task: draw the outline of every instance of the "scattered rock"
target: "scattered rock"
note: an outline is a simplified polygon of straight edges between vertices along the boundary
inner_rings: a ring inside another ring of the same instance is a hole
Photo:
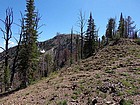
[[[96,98],[95,97],[92,101],[92,105],[96,105],[97,101],[98,102]]]
[[[119,67],[125,67],[125,65],[123,64],[119,64]]]
[[[124,99],[121,99],[119,103],[119,105],[124,105],[125,101]]]
[[[108,87],[104,87],[100,86],[102,87],[97,87],[97,89],[104,93],[107,93],[109,89]]]
[[[106,104],[108,105],[112,105],[114,103],[111,101],[107,101]]]
[[[74,90],[75,90],[77,86],[78,85],[74,83],[74,85],[73,83],[71,89]]]
[[[79,102],[76,100],[72,100],[71,103],[75,103],[71,105],[76,105],[78,104],[75,104]]]
[[[59,96],[55,95],[49,100],[52,101],[56,99],[56,97],[57,97]]]
[[[115,87],[114,86],[110,86],[110,93],[116,93],[117,92]]]

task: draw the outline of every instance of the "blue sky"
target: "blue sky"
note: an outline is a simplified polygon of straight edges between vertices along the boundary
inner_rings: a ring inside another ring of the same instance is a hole
[[[73,25],[74,30],[79,31],[79,27],[77,25],[79,11],[82,10],[85,14],[86,19],[88,19],[90,11],[91,12],[95,21],[95,23],[99,29],[99,35],[102,36],[105,32],[106,26],[109,18],[112,17],[116,17],[118,22],[119,17],[122,11],[124,17],[130,15],[137,25],[138,30],[140,27],[140,13],[139,15],[140,1],[138,0],[35,0],[36,9],[38,9],[42,17],[42,19],[40,22],[40,24],[45,24],[45,26],[41,27],[40,30],[44,32],[39,36],[39,41],[43,41],[53,37],[55,36],[57,32],[62,33],[70,33],[70,30]],[[20,11],[24,13],[25,8],[26,4],[25,0],[0,0],[0,18],[3,19],[4,19],[5,13],[5,9],[8,7],[12,7],[14,12],[14,22],[18,24],[19,24],[20,15]],[[14,37],[18,37],[19,27],[18,27],[15,25],[14,24],[12,28],[13,30],[13,35]],[[2,39],[2,33],[0,33],[0,46],[3,46],[4,41]],[[2,23],[0,21],[0,27],[4,28],[3,27]],[[14,39],[10,39],[13,43],[14,41],[13,46],[15,42]]]

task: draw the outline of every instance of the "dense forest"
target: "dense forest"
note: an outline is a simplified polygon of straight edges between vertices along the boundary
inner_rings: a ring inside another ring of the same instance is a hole
[[[8,94],[18,90],[26,88],[32,84],[36,81],[40,80],[44,77],[48,77],[52,73],[60,70],[64,67],[70,67],[74,64],[80,65],[81,62],[93,56],[93,57],[100,53],[100,51],[108,46],[112,46],[116,44],[121,40],[135,40],[135,43],[140,44],[139,33],[140,30],[137,28],[131,16],[124,17],[124,13],[120,13],[120,17],[118,23],[115,18],[109,18],[107,22],[105,33],[104,35],[98,35],[99,31],[98,24],[96,24],[93,18],[92,13],[89,13],[89,18],[85,20],[85,17],[82,11],[79,12],[78,23],[79,29],[77,35],[72,27],[69,34],[62,34],[58,33],[55,37],[47,41],[41,42],[38,41],[38,36],[42,33],[38,32],[40,27],[39,24],[41,17],[35,6],[34,0],[26,0],[26,8],[25,13],[21,13],[20,23],[16,23],[20,28],[19,39],[15,38],[17,44],[15,47],[9,48],[9,41],[13,36],[12,32],[12,28],[14,17],[12,8],[7,8],[5,12],[6,12],[5,18],[0,20],[4,25],[4,27],[0,27],[0,30],[3,34],[3,38],[5,42],[5,47],[0,47],[3,51],[0,55],[0,95]],[[119,105],[124,105],[123,103]]]

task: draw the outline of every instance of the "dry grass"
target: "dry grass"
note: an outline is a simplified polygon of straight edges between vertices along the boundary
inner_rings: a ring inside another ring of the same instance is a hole
[[[129,100],[125,102],[134,103],[134,105],[140,105],[140,55],[139,57],[140,53],[140,46],[139,46],[132,41],[130,40],[122,40],[116,45],[112,46],[108,46],[105,48],[99,51],[99,53],[94,56],[84,60],[78,65],[72,65],[72,67],[67,68],[63,68],[60,72],[52,74],[47,78],[45,78],[37,83],[28,87],[28,88],[19,91],[6,97],[1,98],[0,100],[0,104],[9,105],[13,104],[16,105],[26,105],[24,104],[33,105],[86,105],[91,102],[92,99],[96,98],[97,100],[97,105],[110,105],[109,102],[118,105],[121,99]],[[128,101],[131,100],[131,102]]]

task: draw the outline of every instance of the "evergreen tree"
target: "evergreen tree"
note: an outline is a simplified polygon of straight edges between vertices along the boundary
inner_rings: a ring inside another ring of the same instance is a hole
[[[49,54],[45,54],[45,56],[46,68],[44,72],[44,76],[47,77],[49,73],[51,67],[52,61],[52,56]]]
[[[84,57],[86,58],[90,56],[92,56],[96,49],[97,45],[97,38],[96,31],[96,27],[94,23],[94,18],[93,20],[92,15],[90,12],[90,17],[88,21],[88,26],[85,38],[84,51]]]
[[[115,31],[116,23],[114,18],[110,18],[107,25],[106,34],[107,42],[107,44],[109,40],[113,40],[114,34],[115,36]]]
[[[103,34],[101,41],[101,48],[103,48],[105,46],[106,42],[106,38]]]
[[[34,0],[26,0],[26,8],[25,12],[26,12],[24,32],[23,35],[22,44],[21,42],[22,47],[20,55],[20,68],[22,75],[22,87],[24,88],[29,84],[35,79],[34,77],[37,66],[37,60],[38,54],[37,41],[38,33],[37,35],[36,20],[37,16],[35,11]]]
[[[121,14],[119,24],[118,31],[120,35],[121,38],[124,38],[125,37],[124,32],[124,19],[122,13]]]

